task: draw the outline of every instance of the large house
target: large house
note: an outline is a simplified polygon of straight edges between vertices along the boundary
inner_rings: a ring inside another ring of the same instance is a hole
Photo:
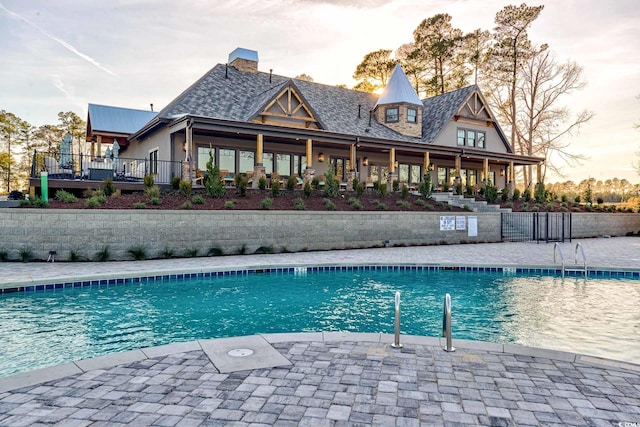
[[[102,154],[106,145],[118,140],[120,157],[144,160],[144,173],[159,174],[159,164],[165,162],[175,164],[170,173],[198,184],[210,155],[225,175],[247,174],[255,184],[261,176],[297,176],[304,180],[324,175],[330,165],[340,180],[347,183],[357,176],[361,181],[403,182],[412,185],[419,183],[425,173],[430,173],[432,182],[442,187],[458,183],[476,186],[487,180],[502,188],[514,181],[514,167],[541,164],[543,159],[515,154],[479,88],[473,85],[421,101],[400,66],[396,66],[382,94],[378,95],[286,77],[259,70],[258,52],[239,48],[231,52],[227,64],[218,64],[157,113],[93,105],[89,107],[87,140],[92,142],[92,157]],[[138,164],[122,160],[117,176],[135,175]]]

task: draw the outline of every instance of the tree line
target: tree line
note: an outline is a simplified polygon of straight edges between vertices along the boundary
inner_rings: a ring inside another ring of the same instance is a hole
[[[0,193],[8,193],[13,189],[23,190],[27,187],[34,150],[48,152],[57,156],[61,142],[66,133],[70,134],[73,140],[72,147],[72,153],[79,153],[86,152],[86,122],[75,113],[71,111],[58,113],[58,124],[47,124],[37,127],[22,119],[13,113],[0,109]]]
[[[536,44],[529,39],[528,31],[543,10],[544,6],[528,6],[524,3],[519,6],[509,5],[496,13],[493,31],[479,29],[466,33],[452,25],[452,15],[440,13],[423,20],[413,32],[413,40],[393,50],[382,49],[366,54],[352,76],[358,81],[354,89],[372,92],[384,87],[395,65],[400,63],[420,97],[430,97],[473,84],[479,85],[499,123],[504,127],[517,154],[546,158],[543,177],[549,169],[562,176],[562,167],[579,164],[584,157],[569,150],[569,137],[578,132],[580,127],[594,116],[586,109],[574,115],[563,103],[567,95],[585,87],[586,83],[582,77],[582,67],[571,61],[560,61],[546,44]],[[529,166],[522,171],[523,186],[530,187],[532,183],[532,170]]]

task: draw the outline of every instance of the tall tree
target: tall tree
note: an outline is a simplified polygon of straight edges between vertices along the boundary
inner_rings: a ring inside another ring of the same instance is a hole
[[[352,78],[361,81],[356,85],[356,89],[362,83],[358,90],[364,90],[372,87],[374,88],[371,92],[386,85],[387,81],[391,74],[396,63],[391,57],[392,50],[381,49],[365,55],[362,62],[356,68]],[[365,80],[368,84],[364,84]]]
[[[412,83],[417,94],[420,96],[421,94],[426,95],[426,92],[424,86],[424,76],[426,69],[424,63],[420,58],[419,52],[416,48],[414,43],[407,43],[400,46],[395,53],[396,58],[402,67],[404,72]]]
[[[448,90],[451,85],[446,83],[445,76],[450,73],[460,65],[453,61],[458,47],[463,37],[463,33],[460,29],[454,28],[451,24],[452,17],[448,14],[437,14],[430,18],[424,19],[414,31],[414,43],[420,59],[426,64],[431,64],[430,68],[432,71],[428,91],[435,94],[441,94]]]
[[[477,85],[487,78],[486,76],[490,62],[491,43],[492,37],[491,32],[479,28],[465,35],[462,41],[462,49],[466,52],[466,56],[471,72],[473,84]]]
[[[497,13],[495,19],[496,26],[494,30],[494,45],[492,51],[493,68],[495,72],[495,84],[491,94],[494,100],[494,105],[498,105],[498,113],[503,117],[503,123],[510,127],[511,143],[517,145],[517,134],[516,125],[518,108],[516,96],[519,72],[524,64],[532,55],[532,50],[527,31],[530,26],[538,17],[544,6],[538,6],[530,7],[523,3],[519,6],[508,5]]]
[[[29,132],[31,127],[28,123],[12,113],[1,109],[0,114],[0,137],[4,143],[5,147],[3,151],[4,154],[0,160],[0,167],[6,186],[7,193],[10,192],[11,186],[18,183],[18,176],[14,167],[12,172],[12,166],[16,166],[17,160],[12,149],[16,150],[24,142],[25,138],[29,138]]]
[[[302,80],[310,82],[314,82],[314,79],[310,76],[304,73],[303,73],[293,77],[296,79]]]
[[[79,117],[75,112],[70,111],[66,112],[58,112],[58,119],[60,123],[60,127],[64,132],[68,132],[76,143],[78,148],[77,155],[86,152],[86,122]]]
[[[531,50],[535,53],[523,64],[515,98],[521,106],[514,128],[516,130],[518,143],[516,147],[520,154],[547,158],[545,170],[549,168],[563,177],[560,166],[551,162],[553,152],[570,165],[577,163],[585,156],[573,154],[567,150],[569,143],[564,141],[563,137],[578,131],[581,125],[589,121],[593,116],[592,112],[582,111],[572,118],[569,108],[559,105],[565,96],[585,87],[586,83],[582,78],[582,67],[571,61],[559,63],[547,47],[543,46]],[[525,187],[532,183],[531,168],[524,169],[524,179]]]

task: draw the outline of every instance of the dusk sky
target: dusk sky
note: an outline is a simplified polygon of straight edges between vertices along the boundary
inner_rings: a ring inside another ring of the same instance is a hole
[[[353,85],[352,73],[367,52],[384,48],[393,50],[413,39],[412,32],[422,20],[438,13],[448,13],[453,17],[452,24],[466,32],[479,28],[493,30],[495,13],[507,5],[521,3],[495,0],[278,0],[204,1],[122,0],[92,1],[0,0],[0,108],[11,112],[37,126],[57,123],[57,112],[71,110],[86,119],[88,102],[147,110],[151,102],[158,111],[217,63],[225,63],[230,52],[238,46],[259,51],[259,70],[292,77],[304,72],[320,83]],[[586,108],[596,115],[577,135],[570,136],[571,152],[584,154],[590,158],[580,166],[565,169],[566,178],[548,176],[546,181],[621,178],[638,184],[640,177],[631,164],[640,162],[640,130],[633,128],[640,119],[640,2],[636,0],[550,0],[545,3],[529,2],[529,6],[544,4],[545,8],[530,30],[530,39],[537,44],[547,43],[560,61],[573,60],[583,67],[587,87],[563,100],[575,115]]]

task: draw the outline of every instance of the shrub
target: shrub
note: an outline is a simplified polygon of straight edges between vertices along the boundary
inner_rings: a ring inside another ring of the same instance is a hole
[[[89,208],[96,208],[106,203],[106,199],[105,196],[101,195],[95,195],[86,200],[86,206]]]
[[[192,201],[193,204],[204,204],[205,200],[201,195],[197,194],[193,196],[191,201]]]
[[[79,250],[75,249],[71,249],[69,252],[69,261],[72,262],[77,262],[84,261],[85,258],[81,254]]]
[[[143,260],[147,259],[147,253],[146,249],[142,246],[136,246],[129,248],[127,251],[130,256],[135,260]]]
[[[43,199],[39,197],[35,197],[32,202],[31,205],[36,208],[45,208],[49,207],[49,203]]]
[[[400,189],[400,185],[398,180],[394,180],[392,183],[392,191],[394,192],[398,192]]]
[[[151,198],[151,204],[155,206],[156,206],[161,204],[161,199],[158,197],[155,197]]]
[[[534,196],[537,203],[541,203],[547,200],[548,195],[543,182],[538,182],[535,187],[535,192]]]
[[[8,252],[5,250],[0,250],[0,261],[5,262],[3,261],[7,261],[8,257]]]
[[[423,199],[417,199],[415,202],[415,204],[424,208],[427,204],[427,202]]]
[[[55,194],[55,199],[63,202],[64,203],[74,203],[77,201],[77,197],[74,195],[64,190],[57,190]]]
[[[160,189],[158,186],[154,185],[149,187],[145,187],[145,193],[147,197],[151,199],[160,197]]]
[[[111,195],[115,193],[116,190],[113,184],[113,180],[110,178],[106,178],[108,179],[103,180],[102,186],[101,188],[103,193],[106,197],[110,197]]]
[[[10,192],[8,196],[8,200],[24,200],[25,198],[24,194],[20,191],[18,190],[14,190]]]
[[[174,176],[171,180],[171,186],[172,190],[177,191],[179,190],[179,185],[181,181],[181,178],[178,176]]]
[[[235,206],[236,201],[232,199],[230,200],[225,201],[224,206],[225,209],[233,209]]]
[[[463,193],[463,186],[461,182],[459,182],[455,184],[455,194],[458,195],[462,195]]]
[[[566,203],[568,200],[568,196],[565,194],[564,193],[561,197],[561,201],[564,203]]]
[[[247,248],[246,244],[242,244],[238,249],[236,252],[237,254],[241,255],[246,254]]]
[[[217,165],[213,166],[213,157],[211,149],[209,152],[209,159],[206,165],[207,169],[207,173],[204,180],[206,191],[209,196],[218,198],[223,196],[226,194],[226,190],[223,179],[220,177],[220,173],[219,169]]]
[[[303,192],[306,197],[310,197],[313,191],[313,188],[310,182],[308,181],[306,181],[303,187]]]
[[[328,198],[324,198],[323,201],[323,203],[326,209],[331,210],[336,210],[336,206],[334,202],[330,199]]]
[[[298,197],[299,198],[296,198],[294,202],[294,206],[295,210],[306,210],[304,201],[302,198]]]
[[[340,183],[338,179],[335,178],[333,167],[329,166],[325,175],[325,185],[323,189],[323,197],[333,198],[337,196],[339,192]]]
[[[99,262],[105,262],[109,260],[110,256],[110,251],[108,246],[105,246],[94,255],[94,261]]]
[[[259,178],[258,183],[258,188],[261,190],[265,190],[267,186],[267,181],[266,177],[263,176]]]
[[[33,260],[34,256],[32,250],[28,248],[23,248],[19,250],[19,258],[20,258],[22,262],[27,263]]]
[[[403,182],[401,189],[401,196],[403,199],[407,199],[409,195],[409,187],[404,183]]]
[[[524,202],[528,202],[531,201],[531,192],[528,188],[524,190],[523,195],[523,200]]]
[[[237,180],[236,186],[240,197],[246,197],[247,191],[248,182],[246,178],[239,174],[235,176],[241,178]]]
[[[507,201],[508,197],[508,193],[505,188],[505,191],[504,189],[501,195],[501,199],[503,202]]]
[[[596,201],[598,202],[596,203],[600,205],[603,204],[603,199],[602,197],[598,197]]]
[[[520,190],[516,188],[513,193],[512,198],[513,201],[519,201],[520,199],[521,193],[520,195]]]
[[[182,195],[186,197],[190,197],[191,196],[192,188],[192,184],[191,182],[186,180],[182,180],[179,184],[179,190]]]
[[[197,257],[199,254],[199,249],[197,248],[192,248],[190,249],[186,249],[184,255],[184,256],[188,258]]]
[[[297,184],[297,180],[295,176],[292,175],[288,177],[286,185],[286,189],[289,191],[293,191],[295,188]]]
[[[311,179],[311,186],[314,190],[318,188],[320,184],[320,182],[319,178],[315,177]]]
[[[362,209],[362,205],[360,201],[356,198],[349,198],[348,202],[351,207],[356,210],[358,210]]]
[[[465,190],[465,195],[469,197],[472,197],[474,193],[474,189],[472,185],[468,184],[467,183]]]
[[[354,190],[356,195],[359,196],[363,194],[365,190],[365,184],[364,182],[360,182],[357,178],[354,178]]]
[[[261,208],[264,210],[271,210],[273,205],[273,199],[267,197],[263,199],[261,203]]]
[[[381,182],[379,185],[378,190],[380,197],[384,197],[383,198],[387,195],[387,186],[386,184]]]
[[[173,250],[167,247],[165,247],[160,253],[160,257],[163,258],[167,259],[172,258],[174,257],[175,253]]]
[[[193,207],[191,202],[189,201],[187,201],[183,203],[180,208],[184,210],[189,210]]]
[[[275,178],[276,179],[272,179],[271,186],[271,193],[273,197],[277,197],[280,193],[280,189],[281,185],[279,179]]]
[[[426,199],[430,199],[432,192],[431,173],[425,173],[427,174],[423,175],[423,179],[419,186],[419,191],[422,196]]]
[[[396,203],[396,205],[401,207],[401,208],[406,210],[410,209],[410,205],[408,201],[404,200],[398,200]]]
[[[146,204],[142,202],[135,202],[133,205],[134,209],[146,209]]]
[[[449,183],[444,183],[443,186],[443,192],[449,192],[450,188]]]
[[[144,176],[144,186],[148,188],[154,186],[154,184],[155,184],[153,175],[149,174],[148,174]]]
[[[374,202],[373,202],[376,208],[376,209],[381,210],[385,210],[387,209],[386,204],[378,200],[374,200]]]
[[[273,252],[273,246],[260,246],[259,249],[258,247],[254,253],[255,254],[272,254]]]
[[[222,249],[219,247],[215,246],[208,249],[207,256],[220,256],[224,255],[224,253]]]
[[[485,189],[485,199],[486,199],[488,203],[494,203],[496,200],[498,196],[498,189],[494,185],[488,184]]]

